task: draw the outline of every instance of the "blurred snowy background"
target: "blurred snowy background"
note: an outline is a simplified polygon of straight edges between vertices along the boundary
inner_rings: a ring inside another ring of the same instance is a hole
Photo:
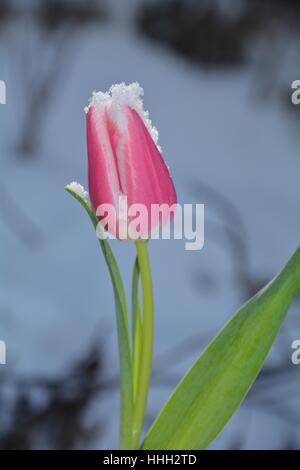
[[[145,105],[160,133],[160,143],[174,179],[180,203],[199,202],[206,204],[205,248],[199,252],[186,252],[181,241],[153,241],[151,249],[156,298],[156,336],[153,385],[151,389],[147,419],[149,425],[175,385],[209,340],[243,301],[255,292],[278,271],[299,243],[300,110],[290,102],[291,82],[300,78],[300,5],[296,0],[209,0],[108,0],[0,0],[0,78],[7,84],[7,104],[0,107],[1,133],[0,214],[1,258],[0,307],[0,338],[7,344],[7,366],[0,366],[0,449],[39,448],[113,448],[117,446],[118,423],[117,352],[113,298],[109,278],[90,223],[82,209],[63,190],[64,185],[75,179],[86,186],[87,178],[84,107],[93,90],[107,90],[112,83],[138,81],[145,88]],[[300,448],[300,369],[290,364],[291,341],[300,338],[300,304],[296,301],[265,366],[247,399],[212,447],[217,449],[278,448]],[[113,247],[120,261],[126,283],[129,288],[134,254],[132,244],[114,242]]]

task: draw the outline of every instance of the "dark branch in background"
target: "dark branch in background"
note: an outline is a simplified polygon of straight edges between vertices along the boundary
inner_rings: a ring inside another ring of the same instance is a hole
[[[267,34],[271,29],[277,31],[284,24],[299,34],[300,16],[300,9],[298,0],[236,0],[227,3],[227,8],[221,7],[220,2],[212,0],[206,1],[192,0],[172,0],[158,1],[145,3],[141,6],[137,16],[137,22],[139,30],[148,37],[166,45],[191,61],[207,67],[244,65],[249,59],[249,44],[253,38]]]
[[[97,423],[87,424],[85,417],[87,411],[94,397],[94,386],[103,369],[102,358],[102,352],[97,348],[92,348],[92,350],[62,378],[48,382],[34,382],[25,384],[10,382],[10,387],[15,389],[16,398],[8,421],[5,416],[7,405],[1,396],[5,387],[5,381],[0,382],[0,406],[0,423],[7,422],[7,426],[0,427],[0,449],[73,449],[85,446],[95,435],[99,438],[104,428],[104,423],[97,418]],[[98,395],[102,391],[98,389]]]
[[[99,399],[111,398],[111,392],[117,393],[119,384],[118,375],[107,377],[103,363],[103,351],[97,347],[93,347],[90,352],[71,368],[64,376],[53,379],[33,377],[25,380],[8,377],[0,385],[0,406],[1,404],[1,393],[5,388],[5,382],[13,386],[17,394],[10,418],[10,425],[8,429],[0,428],[0,449],[23,448],[78,448],[90,443],[91,439],[100,438],[105,429],[107,419],[105,415],[99,424],[100,413],[96,415],[97,426],[92,423],[87,424],[86,415],[90,407],[95,402],[99,408]],[[283,392],[282,387],[287,383],[292,386],[298,378],[297,370],[290,364],[290,358],[285,355],[283,360],[278,365],[266,365],[258,377],[243,406],[245,409],[262,410],[266,413],[278,417],[288,425],[292,427],[298,426],[300,418],[296,402],[294,407],[292,401],[287,399],[283,404]],[[182,377],[171,369],[178,367],[179,362],[188,358],[192,354],[198,354],[205,346],[213,333],[206,333],[192,337],[193,348],[190,347],[191,338],[187,338],[157,357],[153,363],[160,365],[154,369],[152,386],[172,390]],[[243,431],[239,436],[238,441],[235,436],[228,448],[242,448],[247,434]],[[8,405],[0,407],[0,423],[6,422],[3,416]],[[150,411],[147,416],[146,425],[150,425],[154,417],[154,413]],[[298,445],[294,438],[294,446]],[[44,436],[41,442],[40,435]]]
[[[67,23],[71,23],[81,27],[85,26],[91,22],[102,21],[106,15],[103,6],[103,1],[95,0],[86,1],[86,0],[77,1],[63,0],[44,0],[43,4],[38,7],[34,14],[37,20],[42,26],[50,31],[56,30]]]
[[[2,26],[10,19],[12,11],[9,0],[2,0],[0,4],[0,26]]]
[[[232,14],[238,1],[232,7],[231,14],[227,16],[219,10],[217,1],[191,1],[169,0],[164,2],[158,1],[143,4],[137,17],[139,30],[147,36],[164,44],[193,62],[201,64],[207,67],[226,66],[236,66],[246,62],[245,45],[248,41],[250,36],[257,27],[257,15],[245,15],[242,10],[236,15]]]
[[[73,46],[70,42],[70,35],[74,27],[70,27],[70,32],[67,27],[62,30],[56,39],[55,53],[44,76],[41,74],[36,74],[34,80],[30,82],[30,88],[25,105],[26,107],[22,129],[17,149],[21,156],[32,156],[36,153],[41,135],[42,126],[45,116],[44,114],[46,109],[50,104],[55,92],[58,88],[58,84],[62,76],[65,76],[66,71],[69,71],[69,65],[72,59],[72,53],[75,52]]]
[[[137,16],[137,29],[147,37],[167,47],[190,62],[214,71],[217,67],[228,68],[239,67],[252,64],[253,68],[253,79],[252,84],[255,97],[259,99],[275,99],[284,105],[292,115],[298,117],[297,107],[292,105],[290,99],[290,85],[297,77],[297,65],[300,59],[300,4],[298,0],[234,0],[222,3],[217,0],[155,0],[151,2],[145,2],[140,6]]]
[[[102,1],[92,0],[88,1],[50,0],[45,0],[37,3],[37,6],[31,8],[21,6],[9,17],[10,21],[24,26],[24,42],[22,50],[23,57],[20,58],[20,63],[16,65],[22,68],[22,88],[24,84],[24,77],[27,73],[27,90],[24,94],[25,106],[22,129],[17,148],[21,156],[32,156],[37,149],[45,116],[54,94],[66,73],[70,73],[70,64],[78,50],[78,34],[85,26],[95,22],[102,22],[106,17]],[[39,46],[37,50],[31,50],[28,40],[33,31],[40,37],[34,44]],[[46,48],[54,49],[53,57],[47,60]],[[45,69],[44,74],[40,71]]]

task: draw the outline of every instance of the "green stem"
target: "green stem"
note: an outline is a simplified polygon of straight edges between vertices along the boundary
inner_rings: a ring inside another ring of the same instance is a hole
[[[154,314],[153,291],[151,271],[147,246],[147,242],[142,240],[135,241],[141,278],[143,311],[142,330],[143,334],[139,370],[139,378],[135,398],[133,420],[133,448],[138,447],[140,436],[142,430],[148,395],[151,373],[153,348]]]
[[[118,265],[108,241],[104,239],[98,239],[111,277],[113,286],[115,301],[118,338],[119,352],[120,374],[120,448],[126,450],[132,449],[132,433],[133,411],[133,382],[132,359],[132,352],[131,352],[125,291]],[[98,226],[99,221],[92,207],[87,200],[84,199],[69,186],[65,186],[65,190],[81,203],[87,212],[95,228]]]
[[[141,309],[139,299],[139,291],[140,271],[139,266],[138,259],[136,258],[133,271],[132,282],[132,342],[133,364],[133,397],[135,401],[135,399],[137,392],[138,383],[140,374],[140,366],[142,338],[142,322]]]

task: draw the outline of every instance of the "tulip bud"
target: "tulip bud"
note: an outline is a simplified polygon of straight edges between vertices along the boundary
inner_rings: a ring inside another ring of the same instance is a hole
[[[129,229],[133,224],[134,220],[139,221],[139,227],[135,226],[137,232],[141,238],[146,238],[158,228],[161,223],[169,222],[175,212],[169,211],[169,216],[162,220],[160,211],[155,211],[155,215],[151,214],[152,205],[170,207],[176,203],[176,192],[167,167],[161,155],[160,149],[157,144],[158,132],[152,125],[148,117],[148,113],[144,112],[142,99],[143,89],[136,83],[127,86],[123,83],[111,87],[109,93],[94,93],[86,110],[87,118],[88,175],[89,193],[94,210],[106,229],[118,238],[136,238]],[[115,208],[115,227],[110,225],[104,212],[108,213],[108,206]]]

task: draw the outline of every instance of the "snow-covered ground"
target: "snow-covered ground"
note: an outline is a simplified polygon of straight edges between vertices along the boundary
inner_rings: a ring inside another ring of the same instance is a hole
[[[270,277],[280,268],[299,243],[299,180],[300,152],[299,133],[294,131],[291,119],[275,102],[261,103],[253,97],[252,73],[247,69],[224,72],[209,73],[189,65],[181,59],[135,35],[127,26],[113,22],[82,31],[75,41],[72,59],[60,83],[44,121],[40,149],[36,158],[22,160],[16,153],[14,143],[19,132],[22,97],[22,67],[17,74],[13,53],[14,47],[29,38],[30,32],[18,37],[10,30],[4,43],[7,47],[3,76],[7,83],[7,105],[0,108],[1,128],[1,184],[40,233],[40,243],[33,250],[18,239],[4,223],[0,223],[2,273],[0,287],[1,337],[7,344],[8,368],[21,375],[38,374],[53,376],[60,374],[86,351],[97,335],[101,341],[106,337],[108,372],[116,371],[117,365],[113,297],[109,279],[90,222],[80,206],[63,191],[64,185],[75,179],[86,186],[87,176],[84,108],[92,90],[107,90],[112,83],[138,81],[145,89],[145,105],[160,133],[160,143],[174,179],[180,203],[203,202],[206,206],[205,248],[199,252],[187,252],[182,241],[154,241],[151,246],[155,290],[156,320],[156,354],[161,353],[198,331],[216,331],[241,303],[240,295],[231,281],[230,261],[225,238],[223,244],[217,244],[211,236],[213,222],[218,223],[222,237],[222,226],[207,200],[197,200],[191,185],[195,180],[203,181],[222,194],[238,208],[246,225],[253,276]],[[275,448],[285,430],[285,422],[258,412],[252,412],[246,447]],[[116,447],[118,398],[114,393],[104,406],[111,410],[112,419],[100,444],[104,448]],[[134,250],[130,243],[113,242],[113,247],[120,262],[126,283],[129,289]],[[249,411],[242,408],[213,446],[222,449],[240,427],[249,428]],[[207,271],[216,281],[218,288],[216,294],[195,289],[193,275]],[[156,413],[170,392],[168,388],[153,388],[150,397],[151,413]],[[294,308],[287,320],[295,340],[300,337],[299,313]],[[197,356],[195,352],[175,368],[181,375]],[[291,347],[288,342],[285,346],[287,355]]]

